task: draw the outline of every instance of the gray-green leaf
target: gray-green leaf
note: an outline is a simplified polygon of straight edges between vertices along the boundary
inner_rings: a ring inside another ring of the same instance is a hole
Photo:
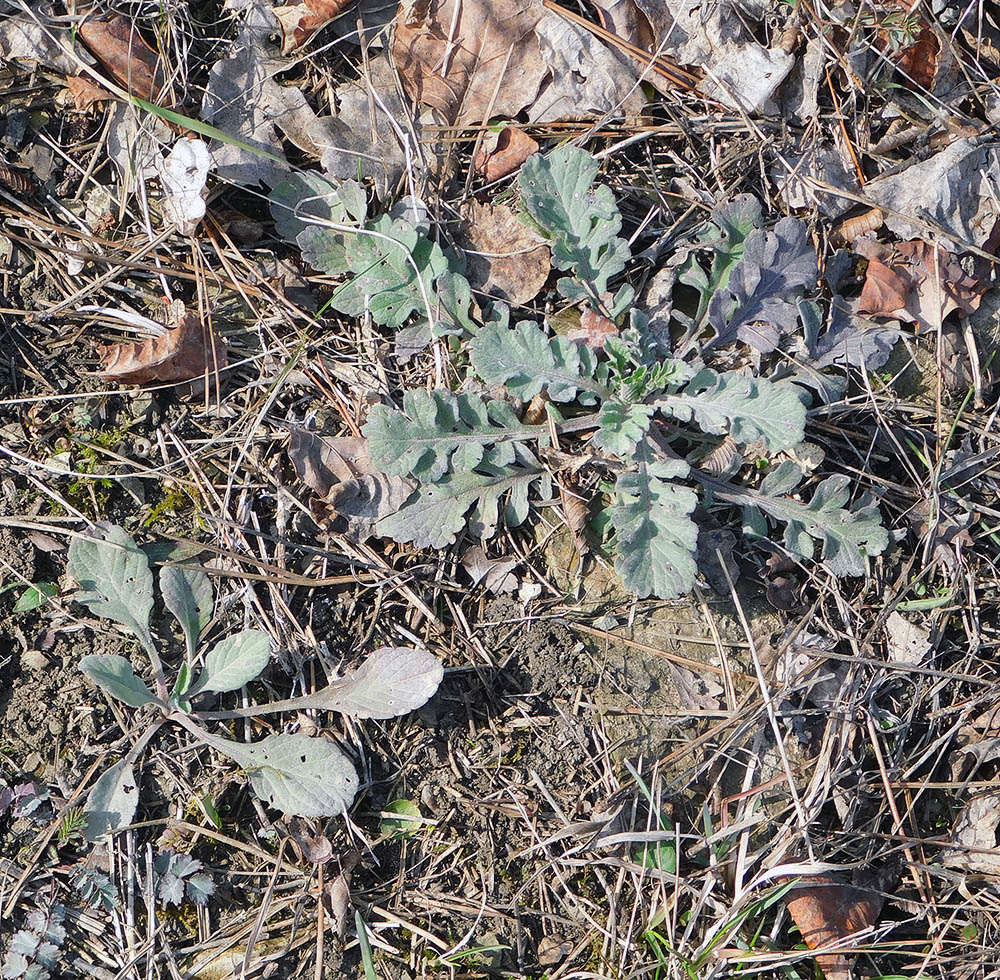
[[[639,469],[619,475],[615,488],[616,499],[610,510],[617,553],[615,568],[627,588],[642,598],[654,595],[660,598],[672,598],[688,593],[694,585],[697,570],[694,556],[697,543],[697,527],[689,516],[696,506],[697,497],[690,488],[678,486],[670,481],[687,474],[689,467],[682,460],[655,461],[647,443],[640,443],[636,455]]]
[[[84,810],[87,821],[83,833],[88,842],[95,843],[106,834],[114,832],[129,825],[133,820],[138,802],[139,793],[132,766],[125,759],[104,772],[88,795]]]
[[[498,401],[488,402],[476,395],[462,394],[456,395],[446,390],[414,389],[405,393],[402,411],[379,405],[372,408],[363,431],[369,442],[369,451],[376,466],[390,476],[413,476],[424,482],[435,482],[451,468],[467,472],[480,464],[486,448],[497,443],[546,438],[547,427],[522,425],[508,404]]]
[[[185,696],[189,698],[205,690],[221,693],[239,689],[259,675],[270,661],[270,642],[266,633],[258,630],[248,629],[220,641],[207,655],[204,669]]]
[[[358,777],[353,765],[333,743],[321,737],[312,737],[302,734],[274,734],[251,746],[213,737],[207,741],[247,770],[253,789],[262,800],[287,814],[308,817],[334,816],[346,812],[358,791]]]
[[[94,683],[111,696],[136,709],[155,700],[153,693],[143,681],[135,675],[132,665],[126,658],[116,655],[87,655],[80,660],[80,668]]]
[[[194,655],[199,636],[211,620],[213,608],[213,588],[208,575],[199,569],[176,566],[164,566],[160,572],[160,589],[165,605],[182,626],[189,660]]]
[[[638,442],[648,430],[650,418],[656,406],[641,404],[630,404],[617,400],[603,402],[599,415],[599,428],[591,440],[591,444],[602,451],[625,457],[631,454]]]
[[[465,516],[471,507],[477,507],[470,526],[485,539],[491,537],[498,523],[500,498],[510,494],[504,513],[508,526],[517,526],[527,515],[527,496],[530,483],[541,480],[541,496],[548,497],[551,493],[551,479],[547,471],[539,466],[512,466],[490,474],[475,472],[462,472],[447,474],[437,482],[423,485],[397,513],[382,519],[376,525],[377,533],[403,543],[412,542],[418,547],[441,549],[451,545],[466,524]]]
[[[806,416],[806,409],[800,397],[801,389],[790,383],[775,383],[730,372],[721,375],[709,369],[704,369],[695,376],[681,392],[664,396],[655,403],[661,412],[684,421],[695,420],[704,432],[715,434],[729,434],[737,443],[746,444],[762,438],[770,451],[777,451],[792,447],[803,439]]]
[[[557,268],[572,271],[575,278],[564,278],[558,282],[559,292],[573,300],[588,298],[594,303],[607,291],[609,278],[621,272],[630,257],[628,242],[616,236],[621,227],[621,216],[610,188],[604,185],[591,187],[600,167],[598,161],[585,150],[566,144],[546,155],[536,154],[526,161],[519,176],[519,186],[527,222],[551,240],[552,264]]]
[[[338,187],[318,174],[311,172],[303,172],[294,174],[274,187],[269,197],[270,209],[278,235],[290,242],[295,242],[298,234],[306,228],[323,221],[344,224],[359,223],[365,219],[366,205],[363,191],[354,181],[345,181]],[[340,234],[330,229],[324,229],[332,235]]]
[[[361,666],[330,686],[323,708],[362,718],[385,719],[405,714],[423,705],[437,690],[443,677],[443,666],[430,652],[407,647],[391,648],[379,648],[367,658]]]
[[[549,396],[554,402],[570,402],[582,391],[599,391],[602,387],[595,379],[597,365],[592,349],[561,337],[548,338],[534,321],[523,320],[510,329],[496,322],[484,326],[469,344],[471,362],[478,376],[489,385],[505,385],[513,395],[527,401],[547,387]]]
[[[70,544],[67,574],[81,586],[75,598],[96,615],[118,622],[132,631],[149,651],[155,650],[149,631],[149,620],[153,604],[153,579],[146,556],[121,527],[113,526],[104,531],[103,539],[75,537]]]

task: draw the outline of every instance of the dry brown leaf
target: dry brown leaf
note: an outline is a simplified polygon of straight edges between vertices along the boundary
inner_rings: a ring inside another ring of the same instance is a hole
[[[938,329],[950,312],[957,310],[966,315],[976,310],[990,285],[966,273],[954,253],[919,240],[903,243],[891,248],[862,240],[855,249],[869,258],[869,264],[858,310],[876,315],[889,316],[915,323],[919,329]]]
[[[547,280],[551,267],[550,251],[540,238],[524,226],[510,208],[501,205],[495,206],[471,201],[460,234],[460,243],[467,254],[467,276],[473,288],[515,305],[524,304],[536,296]]]
[[[465,552],[462,559],[462,564],[472,580],[473,584],[482,584],[492,594],[501,594],[516,591],[519,583],[512,570],[520,563],[518,558],[491,559],[481,545],[476,545]]]
[[[808,947],[813,950],[822,948],[870,927],[878,921],[884,900],[878,892],[839,882],[829,875],[821,875],[811,879],[811,883],[797,885],[793,888],[787,901],[788,910]],[[819,953],[815,959],[828,980],[853,980],[849,959],[844,953]]]
[[[277,19],[281,29],[282,37],[281,54],[287,55],[304,45],[308,40],[342,12],[353,0],[304,0],[304,2],[275,7],[272,12]]]
[[[132,20],[117,14],[106,18],[86,20],[79,28],[80,37],[112,77],[129,92],[151,101],[156,101],[166,85],[166,76],[157,53],[148,45]]]
[[[942,863],[946,866],[993,875],[1000,874],[1000,856],[996,844],[997,829],[1000,824],[1000,796],[995,792],[988,792],[974,798],[968,802],[959,815],[952,830],[951,842],[955,847],[944,849],[941,853]]]
[[[445,120],[458,126],[479,124],[489,117],[512,117],[533,103],[548,68],[542,59],[534,29],[544,13],[538,0],[430,0],[423,18],[416,18],[402,4],[396,23],[393,56],[406,90],[413,101],[435,108]]]
[[[580,341],[597,350],[602,350],[607,339],[618,336],[619,331],[614,322],[600,314],[595,312],[588,306],[581,311],[579,326],[570,329],[565,335],[569,340]]]
[[[340,530],[355,542],[362,542],[372,535],[377,521],[399,510],[414,488],[414,482],[403,478],[387,476],[376,468],[369,452],[367,439],[359,437],[326,437],[295,428],[292,432],[287,454],[299,478],[317,494],[320,506],[314,509],[315,515],[322,524],[340,518]]]
[[[484,174],[488,182],[496,181],[516,171],[523,162],[539,150],[538,142],[518,128],[507,126],[492,138],[487,138],[477,152],[474,163],[474,170]]]
[[[115,98],[107,89],[82,75],[67,76],[66,81],[67,89],[72,97],[74,105],[77,110],[84,111],[99,103]]]
[[[897,67],[906,79],[916,87],[928,91],[932,91],[938,70],[941,42],[933,29],[925,25],[918,34],[914,42],[902,51],[896,61]]]
[[[225,367],[227,360],[224,340],[214,333],[210,325],[203,323],[195,313],[183,312],[183,304],[176,300],[172,307],[172,317],[177,324],[160,335],[141,342],[100,345],[98,350],[103,360],[102,369],[97,373],[100,377],[126,384],[144,384],[156,381],[166,382],[190,380]]]

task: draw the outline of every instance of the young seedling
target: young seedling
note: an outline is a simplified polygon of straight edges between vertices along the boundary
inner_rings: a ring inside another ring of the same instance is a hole
[[[156,730],[171,721],[244,768],[256,793],[270,805],[292,816],[329,816],[345,813],[358,790],[358,775],[352,763],[331,741],[302,734],[275,734],[249,745],[208,732],[205,721],[311,708],[334,710],[360,718],[386,718],[402,715],[424,704],[436,691],[444,674],[440,662],[427,652],[404,647],[379,649],[360,667],[314,694],[233,712],[193,711],[192,701],[203,694],[236,691],[257,677],[270,662],[270,646],[266,633],[249,629],[220,640],[205,656],[200,670],[195,667],[202,634],[211,619],[213,603],[212,583],[201,570],[170,566],[160,572],[160,590],[164,604],[180,623],[186,642],[186,657],[169,692],[164,666],[153,641],[149,623],[154,599],[152,572],[145,554],[121,527],[111,526],[92,536],[74,538],[69,550],[68,575],[80,585],[75,597],[95,614],[121,624],[138,638],[152,665],[155,692],[136,674],[127,658],[115,655],[88,655],[81,660],[81,670],[110,696],[135,709],[152,706],[155,714],[124,759],[104,772],[87,798],[85,835],[91,842],[132,822],[139,798],[134,765]]]

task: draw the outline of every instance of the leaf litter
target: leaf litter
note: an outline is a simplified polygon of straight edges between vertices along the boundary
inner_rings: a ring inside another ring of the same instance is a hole
[[[449,692],[405,726],[411,745],[374,726],[324,739],[315,719],[249,748],[212,746],[247,770],[264,802],[283,802],[293,783],[310,815],[346,810],[358,790],[354,745],[373,769],[350,819],[375,841],[380,810],[421,795],[397,882],[428,861],[457,894],[463,882],[433,863],[438,829],[454,817],[433,798],[443,765],[408,770],[425,743],[462,773],[460,799],[473,797],[464,758],[531,759],[538,826],[591,826],[602,802],[580,783],[539,767],[533,744],[558,728],[567,760],[592,708],[613,732],[619,711],[650,716],[661,671],[627,681],[625,710],[575,665],[552,703],[522,661],[537,623],[594,622],[585,600],[599,572],[619,591],[600,621],[607,634],[650,617],[658,657],[683,642],[669,609],[707,609],[719,629],[736,589],[753,631],[707,635],[705,670],[725,681],[702,699],[686,680],[678,705],[741,720],[719,748],[704,717],[687,714],[648,754],[686,762],[626,776],[608,754],[592,785],[630,799],[618,832],[723,838],[730,804],[739,848],[713,850],[712,873],[678,850],[670,878],[686,932],[671,935],[644,878],[617,864],[620,905],[642,914],[624,955],[630,970],[655,970],[668,954],[697,974],[713,955],[775,957],[804,940],[828,976],[849,977],[852,954],[826,949],[871,926],[926,954],[928,936],[956,938],[969,910],[989,947],[975,874],[992,874],[996,800],[944,785],[996,767],[995,739],[967,715],[988,714],[993,496],[987,405],[995,276],[984,255],[996,215],[995,93],[967,68],[992,51],[988,16],[974,33],[946,4],[934,13],[842,5],[821,14],[760,3],[597,2],[595,23],[553,2],[359,4],[226,0],[222,46],[173,9],[162,26],[140,13],[94,44],[98,72],[147,98],[172,74],[180,109],[217,130],[184,129],[82,88],[70,30],[45,7],[45,33],[17,3],[0,23],[2,56],[74,77],[80,103],[66,110],[94,162],[66,143],[79,187],[48,179],[34,203],[55,223],[74,217],[101,240],[70,267],[90,287],[105,314],[141,328],[161,291],[183,296],[178,323],[140,342],[103,348],[104,382],[138,385],[192,378],[233,363],[231,392],[204,408],[141,391],[92,399],[64,372],[79,418],[102,438],[118,423],[154,433],[165,471],[223,501],[193,535],[219,534],[215,572],[235,577],[214,615],[244,614],[261,628],[212,640],[201,677],[226,692],[271,658],[267,634],[282,636],[281,670],[379,633],[386,646],[300,709],[332,704],[370,716],[393,683],[397,629],[449,646]],[[104,466],[75,444],[38,460],[72,510],[101,519]],[[88,796],[93,838],[132,822],[145,771],[116,760]],[[534,872],[560,871],[560,932],[573,933],[577,869],[602,870],[594,842],[568,836]],[[887,834],[901,847],[910,871],[883,912],[883,892],[826,872],[824,865],[882,864]],[[103,651],[85,658],[89,674],[131,706],[153,695],[139,668]],[[805,871],[781,907],[746,877],[812,848],[826,877]],[[773,624],[758,599],[807,628],[770,664],[743,655]],[[170,602],[189,648],[208,626],[213,604],[173,583]],[[479,864],[495,839],[536,840],[475,801],[489,834],[471,840]],[[944,850],[904,853],[929,831],[909,793],[954,829]],[[1,133],[12,162],[44,118],[16,109]],[[257,318],[222,341],[209,325],[235,295]],[[44,433],[36,413],[2,429],[22,459]],[[550,951],[519,946],[495,961],[510,975],[530,975]],[[768,724],[741,708],[750,672],[767,683]],[[348,869],[350,844],[334,823],[323,836],[322,859]],[[884,944],[868,951],[883,975],[905,974],[915,964]],[[42,269],[68,267],[45,243],[76,239],[31,228]],[[481,742],[495,720],[472,712],[492,704],[517,745]],[[262,271],[274,267],[306,283],[310,309]],[[567,529],[575,578],[560,578],[552,540]],[[519,641],[511,653],[479,624],[498,614]],[[967,391],[945,377],[953,361],[976,379],[973,401],[956,408]],[[420,698],[442,679],[407,652]],[[59,309],[23,323],[26,336],[60,323]],[[953,924],[936,915],[932,891],[961,909]],[[85,500],[57,467],[90,472]],[[722,806],[691,773],[705,779],[740,795]],[[49,649],[63,621],[53,619],[31,654]],[[731,927],[723,914],[749,900],[752,915]],[[139,503],[154,530],[182,493],[165,510]],[[109,452],[129,459],[132,435],[118,435]],[[441,924],[407,903],[427,937]],[[119,174],[100,162],[99,123]],[[239,213],[257,226],[242,240],[233,231]],[[72,315],[91,311],[58,285]],[[173,875],[170,901],[184,893],[184,875]],[[775,735],[786,758],[770,772]],[[408,781],[395,786],[379,753]],[[275,665],[262,684],[288,684]],[[579,947],[559,941],[559,963]]]

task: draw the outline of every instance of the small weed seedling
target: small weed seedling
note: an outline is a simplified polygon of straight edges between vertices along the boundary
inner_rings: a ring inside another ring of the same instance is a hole
[[[87,798],[85,835],[91,842],[132,822],[139,799],[134,764],[155,732],[164,724],[172,721],[246,770],[254,790],[266,803],[293,816],[333,816],[347,811],[359,786],[354,766],[331,741],[302,734],[275,734],[250,745],[212,734],[202,725],[205,721],[311,708],[332,710],[362,718],[383,719],[402,715],[422,705],[435,693],[444,673],[441,664],[429,653],[408,648],[382,648],[371,655],[361,667],[314,694],[258,706],[243,711],[205,712],[192,710],[192,702],[202,694],[235,691],[256,678],[270,662],[268,635],[249,629],[220,640],[205,656],[203,668],[195,670],[200,637],[212,616],[213,586],[204,571],[165,566],[158,577],[164,606],[178,619],[186,640],[186,655],[171,692],[150,629],[154,582],[147,557],[123,529],[111,525],[99,536],[74,538],[69,551],[68,573],[80,586],[75,598],[97,615],[123,625],[138,638],[152,664],[155,692],[136,674],[127,658],[115,655],[88,655],[81,660],[81,670],[110,696],[137,710],[151,704],[157,713],[125,758],[103,773]]]
[[[612,292],[610,280],[622,273],[631,254],[613,194],[607,186],[593,186],[600,164],[583,149],[567,146],[527,160],[518,179],[523,221],[549,242],[554,267],[570,273],[556,282],[562,297],[616,323],[601,352],[556,335],[529,319],[510,325],[508,308],[498,303],[483,327],[470,318],[471,295],[460,255],[431,241],[429,225],[411,202],[397,214],[367,220],[365,196],[349,180],[336,187],[313,175],[299,176],[276,188],[270,200],[278,233],[296,242],[311,265],[329,275],[346,277],[329,304],[350,316],[367,312],[377,324],[406,330],[408,348],[451,336],[458,369],[468,364],[470,383],[523,400],[544,399],[549,417],[540,424],[526,424],[506,399],[440,389],[404,391],[401,408],[375,406],[363,428],[375,466],[388,476],[412,479],[416,488],[399,509],[376,522],[375,533],[422,548],[445,549],[466,528],[487,540],[501,521],[518,526],[529,515],[529,493],[553,499],[552,439],[592,433],[586,448],[591,464],[610,477],[603,485],[603,512],[593,524],[611,528],[610,550],[624,585],[640,597],[674,598],[692,590],[696,576],[698,483],[706,502],[740,506],[747,536],[769,537],[771,522],[785,524],[784,547],[793,555],[809,560],[820,541],[826,566],[836,575],[862,575],[869,556],[882,553],[889,541],[873,499],[864,495],[851,506],[852,484],[845,474],[826,478],[805,501],[798,490],[804,472],[790,459],[778,462],[755,488],[726,481],[742,460],[736,447],[760,446],[767,455],[790,450],[803,440],[810,386],[826,393],[839,388],[824,370],[866,366],[892,348],[882,334],[849,344],[821,332],[816,306],[800,296],[816,279],[816,255],[803,222],[784,217],[771,232],[763,229],[760,203],[747,195],[718,210],[689,248],[678,279],[700,295],[694,318],[676,311],[675,319],[687,327],[674,356],[666,356],[627,284]],[[735,371],[717,372],[704,364],[704,352],[739,341],[763,353],[774,351],[801,320],[809,320],[801,377],[770,380]],[[727,447],[732,461],[717,472],[699,468],[700,461]]]

